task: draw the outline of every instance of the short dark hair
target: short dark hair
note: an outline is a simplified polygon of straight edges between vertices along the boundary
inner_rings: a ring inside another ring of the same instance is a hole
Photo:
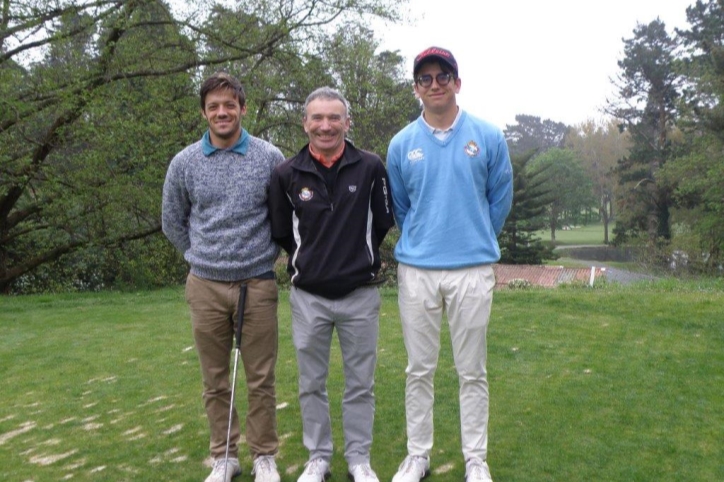
[[[222,89],[227,89],[233,92],[239,103],[240,107],[244,107],[245,103],[245,93],[241,84],[240,81],[233,76],[225,72],[216,72],[204,81],[200,89],[200,102],[202,111],[205,111],[205,101],[207,96],[210,92]]]
[[[422,61],[417,65],[417,69],[415,71],[413,80],[416,81],[418,72],[424,66],[430,64],[438,64],[442,72],[447,73],[452,75],[453,80],[457,78],[457,73],[455,69],[451,65],[444,61],[436,58],[432,58],[430,59],[426,59]]]

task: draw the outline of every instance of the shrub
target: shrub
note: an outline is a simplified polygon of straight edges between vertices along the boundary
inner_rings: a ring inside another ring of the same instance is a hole
[[[532,287],[532,283],[529,280],[525,279],[512,279],[508,281],[507,286],[510,289],[527,289]]]

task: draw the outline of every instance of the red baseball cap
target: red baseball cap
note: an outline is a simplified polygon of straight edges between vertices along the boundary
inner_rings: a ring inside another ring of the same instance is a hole
[[[433,46],[426,49],[417,55],[414,60],[413,69],[413,76],[417,75],[417,73],[422,63],[432,59],[435,59],[445,63],[450,67],[455,77],[458,77],[458,65],[453,55],[449,50],[442,48]]]

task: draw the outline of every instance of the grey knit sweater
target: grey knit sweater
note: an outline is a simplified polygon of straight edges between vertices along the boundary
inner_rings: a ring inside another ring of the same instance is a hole
[[[170,163],[164,184],[162,206],[162,228],[165,235],[184,256],[193,274],[206,279],[221,281],[236,281],[257,276],[273,269],[280,248],[272,241],[267,204],[268,190],[271,174],[275,166],[285,159],[279,148],[259,138],[251,137],[246,156],[229,150],[219,150],[206,157],[202,150],[202,140],[190,145],[175,156]]]

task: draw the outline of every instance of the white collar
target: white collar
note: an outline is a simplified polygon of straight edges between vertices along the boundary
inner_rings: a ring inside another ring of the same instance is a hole
[[[452,124],[448,127],[444,129],[441,129],[433,127],[428,123],[423,114],[422,119],[425,124],[430,130],[433,135],[442,140],[444,140],[452,131],[457,124],[460,118],[463,110],[457,107],[457,113],[455,118]]]

